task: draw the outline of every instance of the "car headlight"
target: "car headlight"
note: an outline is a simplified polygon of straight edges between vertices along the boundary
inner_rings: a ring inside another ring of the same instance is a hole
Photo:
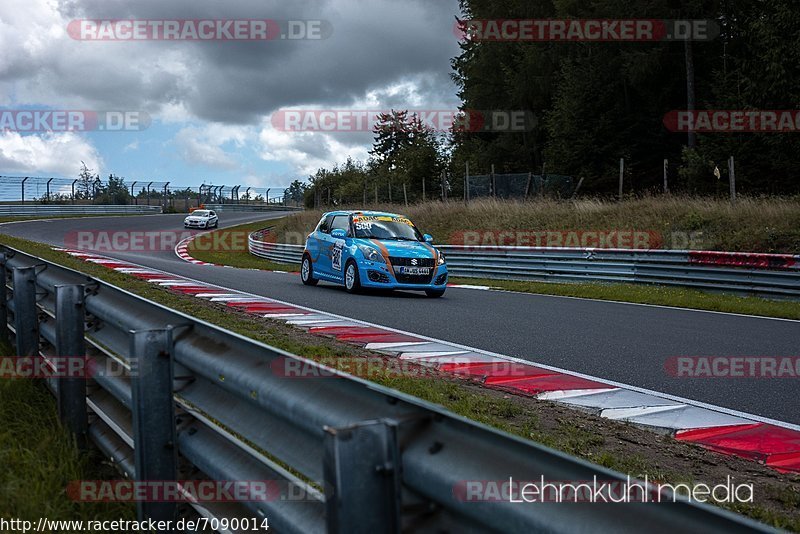
[[[380,263],[385,263],[384,259],[380,252],[374,248],[366,245],[358,245],[358,248],[362,253],[367,260]]]
[[[439,252],[438,259],[438,265],[444,265],[445,263],[445,257],[443,253]]]

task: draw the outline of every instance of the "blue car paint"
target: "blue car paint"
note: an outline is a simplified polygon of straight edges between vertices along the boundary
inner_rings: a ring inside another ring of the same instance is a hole
[[[318,279],[344,285],[344,277],[345,267],[351,259],[355,261],[359,271],[360,285],[365,288],[424,290],[444,291],[447,283],[447,264],[438,264],[439,251],[430,244],[423,241],[416,242],[349,237],[341,238],[333,237],[330,233],[321,231],[320,227],[328,216],[346,216],[351,224],[353,215],[366,216],[404,217],[393,213],[366,211],[335,211],[325,213],[316,228],[307,238],[304,253],[309,255],[313,262],[313,276]],[[400,283],[396,277],[401,266],[391,266],[387,263],[368,260],[358,246],[364,245],[375,249],[383,257],[410,259],[433,259],[433,272],[428,283]],[[371,269],[387,276],[389,282],[376,282],[370,280],[368,274]],[[443,276],[444,279],[438,284],[434,283]],[[353,227],[349,225],[348,234]]]

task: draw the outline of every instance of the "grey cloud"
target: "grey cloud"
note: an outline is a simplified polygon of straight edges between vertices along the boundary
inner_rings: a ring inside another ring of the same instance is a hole
[[[296,105],[348,106],[368,92],[405,78],[427,73],[432,84],[424,90],[437,100],[454,92],[449,77],[449,59],[459,51],[451,27],[458,7],[456,1],[431,1],[360,0],[296,2],[252,0],[222,3],[210,0],[145,1],[127,2],[120,0],[72,0],[61,4],[61,11],[68,18],[233,18],[324,19],[333,25],[333,36],[321,41],[217,42],[193,43],[81,43],[82,46],[105,47],[112,58],[119,51],[134,52],[141,45],[143,54],[157,54],[159,50],[179,49],[187,55],[188,77],[182,81],[171,72],[150,72],[148,81],[134,79],[138,73],[125,72],[124,58],[120,57],[120,71],[102,76],[89,87],[81,80],[64,85],[69,91],[81,91],[89,98],[107,101],[118,100],[107,95],[139,95],[139,102],[183,100],[190,111],[203,120],[243,124],[256,122],[259,117],[281,107]],[[401,108],[404,102],[394,99],[391,104]],[[122,91],[126,85],[134,90]]]

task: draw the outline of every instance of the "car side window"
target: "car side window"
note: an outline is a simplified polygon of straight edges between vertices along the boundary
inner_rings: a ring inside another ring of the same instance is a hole
[[[211,217],[217,216],[216,215],[214,211],[210,211],[209,214],[210,218]]]
[[[333,219],[331,226],[331,230],[340,229],[347,231],[349,230],[349,217],[345,215],[336,215]]]
[[[323,233],[330,233],[331,228],[330,228],[333,217],[334,216],[328,216],[322,219],[321,221],[318,230]]]

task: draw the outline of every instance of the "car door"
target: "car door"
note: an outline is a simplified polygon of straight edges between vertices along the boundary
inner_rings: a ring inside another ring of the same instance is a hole
[[[213,226],[217,223],[218,219],[216,213],[213,211],[209,211],[209,220],[208,222],[209,226]]]
[[[320,224],[316,232],[314,232],[309,240],[312,244],[310,252],[314,261],[314,271],[323,276],[331,276],[331,266],[330,249],[332,246],[333,240],[330,235],[331,227],[334,216],[329,214]]]
[[[333,238],[330,233],[326,236],[329,238],[330,273],[339,278],[343,278],[343,271],[344,267],[343,260],[343,256],[345,240]],[[336,215],[331,222],[330,232],[337,229],[348,231],[350,227],[350,215]]]

